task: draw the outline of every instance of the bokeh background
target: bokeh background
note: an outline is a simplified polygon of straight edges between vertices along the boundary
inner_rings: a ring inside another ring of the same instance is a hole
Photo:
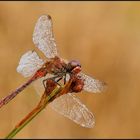
[[[20,85],[27,80],[15,71],[20,58],[26,51],[36,49],[32,41],[32,35],[35,24],[40,15],[45,14],[50,14],[53,20],[54,32],[60,55],[64,58],[69,59],[78,59],[81,63],[84,72],[101,80],[105,81],[108,85],[108,89],[104,92],[100,94],[82,93],[76,94],[86,106],[95,114],[96,124],[93,129],[86,129],[74,123],[70,120],[60,115],[47,106],[46,110],[41,113],[20,132],[16,136],[15,138],[140,138],[140,84],[140,2],[0,2],[0,98],[5,97],[11,91],[15,89]],[[39,96],[36,95],[34,88],[30,86],[12,101],[4,107],[0,109],[0,138],[4,138],[24,116],[28,114],[35,106],[39,100]]]

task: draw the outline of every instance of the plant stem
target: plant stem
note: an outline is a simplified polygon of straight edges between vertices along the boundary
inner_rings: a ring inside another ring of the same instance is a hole
[[[51,86],[53,87],[49,86],[51,87],[47,89],[47,87],[43,95],[42,96],[40,101],[36,108],[33,109],[24,119],[19,122],[21,123],[18,123],[15,127],[5,138],[6,139],[10,139],[12,138],[20,131],[35,117],[45,108],[47,104],[54,100],[56,98],[64,94],[67,94],[70,90],[71,84],[73,79],[72,78],[69,80],[70,81],[66,83],[64,87],[61,87],[59,88],[53,85]]]
[[[22,131],[22,127],[23,128],[36,116],[44,109],[49,102],[51,98],[55,96],[60,90],[60,88],[55,88],[49,96],[46,95],[46,93],[44,93],[39,103],[36,108],[32,109],[34,110],[32,111],[18,124],[16,126],[5,138],[6,139],[10,139],[14,137],[21,129]]]

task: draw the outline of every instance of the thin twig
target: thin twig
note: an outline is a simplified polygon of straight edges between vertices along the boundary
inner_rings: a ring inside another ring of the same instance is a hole
[[[6,139],[10,139],[12,138],[23,128],[34,118],[45,108],[47,104],[54,100],[55,98],[60,96],[61,95],[68,93],[69,91],[70,86],[72,82],[72,80],[70,80],[63,88],[59,88],[57,87],[50,93],[52,94],[47,95],[48,93],[48,91],[46,95],[46,90],[43,95],[44,96],[42,96],[40,101],[36,108],[33,109],[25,118],[20,121],[20,123],[18,123],[15,127],[5,138]]]
[[[20,121],[20,123],[18,123],[12,131],[7,135],[5,139],[10,139],[14,137],[21,129],[22,131],[22,127],[23,128],[37,115],[39,114],[37,113],[40,113],[46,106],[49,102],[50,99],[58,93],[59,89],[57,88],[56,87],[48,97],[46,94],[47,93],[44,93],[39,103],[36,108],[33,109],[25,118]]]

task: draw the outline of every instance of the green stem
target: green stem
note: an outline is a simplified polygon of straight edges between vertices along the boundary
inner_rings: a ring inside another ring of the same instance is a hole
[[[55,88],[49,96],[46,96],[45,101],[43,101],[43,104],[39,104],[31,113],[31,115],[28,115],[27,119],[24,119],[26,120],[22,122],[20,126],[19,124],[17,128],[16,126],[5,138],[6,139],[11,139],[12,138],[21,130],[35,117],[44,109],[49,102],[52,97],[53,97],[59,92],[60,88]]]

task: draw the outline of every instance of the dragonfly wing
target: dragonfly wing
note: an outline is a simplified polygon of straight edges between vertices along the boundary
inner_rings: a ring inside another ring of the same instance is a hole
[[[89,111],[85,105],[81,103],[81,101],[75,96],[69,93],[64,95],[63,95],[57,98],[52,102],[50,104],[51,107],[57,112],[73,121],[78,124],[84,127],[91,128],[94,126],[95,122],[93,114]]]
[[[55,41],[52,28],[52,21],[50,16],[48,15],[42,15],[38,20],[35,26],[34,32],[33,35],[33,41],[37,48],[41,50],[45,55],[48,58],[52,58],[56,56],[57,54],[57,50]]]
[[[29,51],[27,52],[23,55],[22,56],[19,62],[19,64],[17,68],[17,72],[21,74],[25,77],[27,77],[32,76],[40,67],[41,69],[41,67],[44,63],[45,62],[41,59],[39,57],[35,51]]]
[[[64,95],[63,95],[57,98],[52,102],[49,105],[57,112],[66,117],[70,119],[76,123],[84,127],[91,128],[94,126],[95,122],[93,114],[88,110],[86,106],[81,103],[81,102],[76,96],[69,93]],[[53,77],[53,75],[49,74],[46,75],[46,76],[39,79],[34,82],[33,85],[36,90],[38,94],[39,95],[41,96],[44,91],[45,90],[43,86],[42,81],[47,78]]]
[[[96,93],[102,92],[106,87],[107,86],[105,82],[100,81],[96,79],[94,79],[91,77],[81,72],[79,73],[81,74],[79,74],[84,81],[84,85],[83,89],[86,91]]]

